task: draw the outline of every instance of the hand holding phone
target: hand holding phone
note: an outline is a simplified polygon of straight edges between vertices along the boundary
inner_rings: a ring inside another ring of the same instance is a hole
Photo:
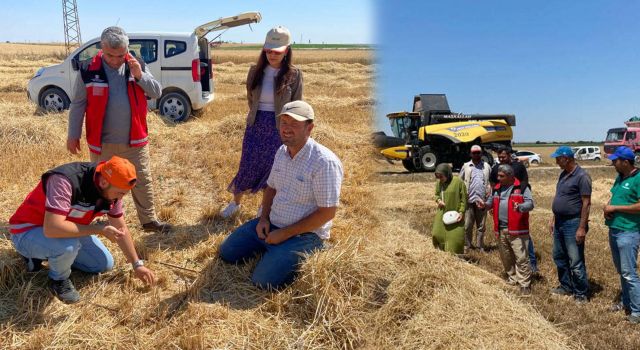
[[[125,56],[125,61],[128,65],[132,76],[137,80],[141,79],[142,75],[142,68],[138,60],[129,53]]]

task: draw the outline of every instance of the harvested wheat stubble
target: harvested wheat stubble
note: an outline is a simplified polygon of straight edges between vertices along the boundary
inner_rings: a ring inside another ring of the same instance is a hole
[[[254,216],[259,196],[249,197],[240,215],[224,221],[216,213],[232,196],[225,190],[238,165],[247,106],[245,98],[219,98],[199,116],[181,126],[164,122],[154,113],[149,114],[152,169],[158,213],[177,227],[174,235],[157,235],[140,231],[130,199],[125,200],[126,219],[136,240],[136,248],[160,278],[157,286],[149,289],[133,278],[124,257],[111,242],[105,242],[115,255],[115,270],[96,276],[74,272],[72,277],[84,300],[73,306],[64,305],[46,293],[46,272],[28,275],[8,239],[0,239],[0,348],[23,349],[169,349],[378,348],[478,348],[563,348],[572,346],[535,312],[504,292],[496,278],[429,247],[430,243],[408,226],[383,223],[389,218],[385,208],[393,201],[379,198],[379,184],[373,182],[374,164],[370,159],[374,151],[368,146],[373,104],[371,52],[316,54],[307,52],[296,56],[315,62],[298,64],[311,84],[305,87],[305,97],[313,103],[318,119],[314,135],[340,157],[344,165],[345,177],[340,207],[332,233],[332,248],[310,257],[302,267],[300,279],[282,292],[269,293],[255,289],[248,281],[255,262],[237,266],[226,265],[217,258],[217,247],[233,228]],[[0,144],[6,152],[0,152],[0,163],[6,165],[0,173],[0,212],[2,231],[7,236],[7,220],[43,172],[58,164],[89,158],[85,144],[82,156],[70,156],[65,150],[66,114],[35,116],[35,107],[26,101],[25,93],[13,94],[0,107],[0,127]],[[224,63],[216,65],[217,92],[229,96],[243,97],[247,68],[258,54],[241,52],[242,64]],[[55,60],[55,50],[30,46],[0,55],[0,81],[12,78],[3,63],[29,49],[40,61]],[[536,326],[532,329],[514,336],[518,343],[504,336],[515,321]],[[468,301],[492,307],[484,316],[460,312]],[[460,322],[469,322],[471,328],[463,328]],[[347,83],[336,85],[336,76]],[[468,335],[468,329],[483,337]]]

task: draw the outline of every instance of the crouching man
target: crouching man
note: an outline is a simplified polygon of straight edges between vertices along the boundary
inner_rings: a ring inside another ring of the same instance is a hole
[[[282,112],[278,115],[279,131],[283,144],[278,150],[269,176],[263,198],[261,216],[245,223],[229,235],[221,245],[219,253],[223,260],[230,263],[237,263],[253,257],[257,254],[262,255],[252,275],[252,282],[258,287],[268,289],[276,289],[292,282],[298,266],[302,261],[303,255],[322,248],[324,240],[329,238],[331,221],[334,217],[338,206],[343,173],[341,162],[334,153],[310,137],[314,124],[314,113],[312,107],[303,101],[294,101],[284,105]]]
[[[123,215],[122,199],[136,183],[136,171],[134,166],[125,159],[114,156],[110,160],[98,164],[76,162],[63,165],[48,171],[42,175],[41,180],[31,192],[10,219],[11,239],[15,248],[26,260],[29,272],[39,270],[43,260],[48,260],[50,289],[64,303],[74,303],[80,301],[80,296],[70,279],[71,268],[91,273],[99,273],[112,269],[114,263],[112,255],[97,236],[102,235],[118,245],[133,267],[135,276],[148,284],[153,284],[155,280],[153,272],[145,266],[136,253],[133,241],[125,222]],[[108,225],[92,224],[94,218],[108,214]]]
[[[521,185],[520,181],[515,177],[513,167],[507,164],[501,164],[498,168],[497,178],[499,182],[494,188],[492,197],[487,201],[486,206],[493,211],[494,229],[498,238],[498,244],[500,257],[507,275],[507,283],[511,285],[519,285],[521,294],[528,296],[531,292],[530,286],[532,273],[528,254],[529,234],[529,213],[534,207],[530,189]]]

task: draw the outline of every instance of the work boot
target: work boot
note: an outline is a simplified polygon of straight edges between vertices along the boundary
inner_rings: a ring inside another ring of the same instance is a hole
[[[629,315],[627,319],[629,319],[627,320],[633,324],[640,324],[640,316]]]
[[[566,296],[572,295],[573,294],[562,287],[560,286],[552,289],[551,289],[550,293],[553,294],[557,295]]]
[[[625,314],[629,315],[631,311],[630,310],[628,307],[624,306],[625,305],[621,302],[617,302],[619,303],[612,304],[608,309],[609,312],[617,312],[624,311],[625,313]]]
[[[142,225],[144,231],[151,232],[165,233],[169,233],[172,229],[172,227],[169,223],[163,222],[157,220],[153,220],[152,222],[146,223]]]
[[[41,271],[44,268],[42,264],[43,260],[34,258],[28,258],[23,256],[23,260],[24,260],[27,266],[27,272],[33,272],[33,273]]]
[[[63,302],[67,304],[72,304],[78,302],[80,298],[79,292],[75,288],[73,284],[69,278],[63,280],[57,280],[49,279],[49,287],[55,296]]]
[[[589,301],[588,297],[583,295],[580,296],[576,295],[574,297],[576,304],[581,305],[587,304]]]

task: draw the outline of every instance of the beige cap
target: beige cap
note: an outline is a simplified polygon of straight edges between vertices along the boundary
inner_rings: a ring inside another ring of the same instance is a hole
[[[278,26],[273,28],[267,33],[265,41],[263,48],[267,50],[283,51],[290,45],[291,41],[291,36],[289,31],[286,27]]]
[[[282,110],[278,117],[283,115],[287,115],[299,121],[314,120],[314,112],[311,106],[307,103],[301,100],[297,100],[288,103],[284,105]]]
[[[482,150],[482,148],[478,145],[473,145],[471,148],[471,152],[481,152]]]

